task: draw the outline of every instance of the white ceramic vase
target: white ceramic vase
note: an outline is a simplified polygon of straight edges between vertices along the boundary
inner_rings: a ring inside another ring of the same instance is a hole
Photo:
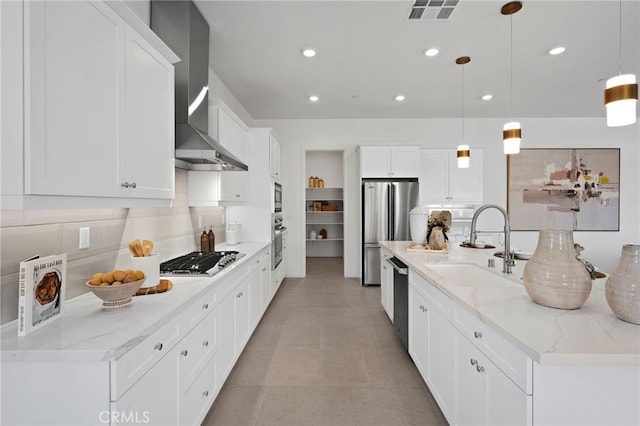
[[[430,249],[435,250],[443,250],[446,244],[443,231],[441,227],[434,226],[431,230],[428,240],[428,244]]]
[[[620,262],[618,264],[607,280],[605,287],[605,293],[608,304],[617,317],[628,322],[640,325],[640,245],[635,245],[629,244],[622,247]]]
[[[538,244],[531,258],[524,267],[523,282],[525,289],[533,301],[538,304],[549,307],[563,309],[576,309],[583,305],[589,297],[592,285],[590,275],[583,263],[577,259],[577,255],[574,245],[572,230],[544,229],[539,232]]]

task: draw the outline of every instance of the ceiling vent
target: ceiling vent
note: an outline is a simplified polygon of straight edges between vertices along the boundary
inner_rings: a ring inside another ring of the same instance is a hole
[[[411,7],[408,18],[409,21],[445,21],[449,19],[457,5],[459,4],[460,0],[416,0],[414,4]]]

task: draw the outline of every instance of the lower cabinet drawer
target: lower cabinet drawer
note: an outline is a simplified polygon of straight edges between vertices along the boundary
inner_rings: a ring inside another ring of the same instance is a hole
[[[486,325],[466,310],[458,306],[454,306],[452,313],[452,323],[469,341],[481,351],[519,387],[528,395],[532,395],[532,380],[533,366],[531,358]]]
[[[178,366],[179,372],[180,392],[185,393],[197,377],[200,372],[211,357],[217,351],[218,345],[216,334],[216,313],[213,313],[208,316],[190,332],[188,336],[181,341],[177,346],[179,357]]]
[[[172,349],[181,337],[179,323],[178,321],[171,321],[150,335],[141,342],[135,344],[135,347],[128,352],[122,357],[111,363],[111,375],[112,379],[111,390],[111,401],[116,401],[137,381],[163,357]]]
[[[217,298],[217,292],[215,288],[212,288],[205,294],[199,298],[197,302],[193,303],[184,310],[179,316],[179,321],[181,325],[181,333],[186,334],[205,317],[215,309]]]
[[[216,381],[217,357],[214,355],[206,364],[201,372],[200,371],[195,381],[180,398],[179,425],[199,425],[206,415],[217,395],[218,389],[218,384]]]

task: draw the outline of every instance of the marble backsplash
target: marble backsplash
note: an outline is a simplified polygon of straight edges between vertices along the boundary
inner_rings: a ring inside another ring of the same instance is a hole
[[[176,192],[172,207],[146,208],[82,209],[56,209],[13,211],[2,211],[0,219],[0,325],[17,318],[19,261],[37,254],[44,256],[52,254],[67,253],[68,260],[67,269],[68,280],[66,294],[68,300],[85,292],[84,282],[95,272],[130,267],[129,241],[136,238],[152,240],[155,244],[154,251],[159,254],[161,261],[196,249],[199,245],[199,235],[202,229],[197,226],[199,217],[207,230],[212,224],[218,242],[225,241],[224,207],[189,207],[187,201],[187,173],[176,169]],[[78,249],[79,227],[90,227],[90,249]]]

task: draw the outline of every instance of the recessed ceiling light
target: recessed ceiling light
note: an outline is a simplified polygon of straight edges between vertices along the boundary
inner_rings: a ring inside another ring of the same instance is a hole
[[[431,48],[426,50],[425,50],[424,54],[427,56],[431,57],[437,55],[439,52],[440,51],[436,48]]]
[[[405,96],[403,95],[397,95],[396,97],[395,95],[395,100],[401,102],[399,101],[403,101],[405,100]]]
[[[307,49],[303,49],[302,52],[303,56],[310,58],[315,56],[317,53],[315,49],[309,48],[305,48]]]
[[[312,95],[308,97],[309,101],[313,102],[317,102],[319,99],[319,97],[315,95]]]
[[[487,101],[492,99],[493,95],[489,94],[486,94],[482,96],[481,99]]]
[[[565,47],[559,46],[558,47],[552,48],[549,52],[550,55],[557,55],[561,54],[566,50]]]

